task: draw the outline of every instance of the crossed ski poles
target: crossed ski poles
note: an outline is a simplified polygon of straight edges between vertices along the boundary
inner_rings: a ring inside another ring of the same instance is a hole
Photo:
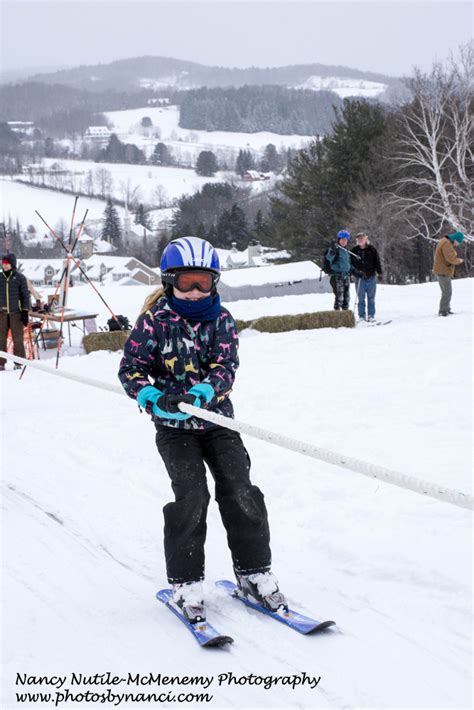
[[[86,211],[73,245],[68,250],[63,243],[62,245],[68,252],[68,259],[66,264],[64,267],[57,285],[51,300],[51,304],[55,301],[64,278],[66,278],[68,284],[69,278],[69,255],[75,248],[82,231],[88,213],[88,209]],[[66,299],[66,295],[63,296],[63,305],[61,315],[61,325],[58,337],[58,352],[56,360],[56,369],[58,366],[58,360],[62,335],[65,303]],[[32,345],[33,352],[39,341],[43,328],[47,324],[49,317],[49,311],[40,326],[38,333]],[[20,375],[21,380],[26,370],[26,366],[24,366]],[[73,222],[75,209],[78,197],[76,197],[73,214],[72,222]],[[71,241],[72,226],[71,225],[70,240]],[[41,215],[37,213],[41,219]],[[66,281],[65,283],[65,290],[66,288]],[[30,340],[31,338],[31,331],[30,333]]]
[[[65,306],[69,284],[69,272],[70,260],[74,263],[87,282],[93,289],[99,297],[115,321],[122,327],[118,318],[82,267],[79,261],[74,256],[73,252],[81,235],[88,212],[86,211],[73,244],[71,244],[74,219],[78,198],[76,195],[73,211],[69,236],[69,242],[67,247],[62,238],[58,235],[37,210],[35,212],[48,229],[54,238],[58,241],[65,251],[67,255],[67,260],[52,299],[55,299],[62,284],[63,278],[67,278],[64,287],[60,330],[58,338],[58,346],[56,358],[56,370],[58,367],[65,311]],[[48,320],[49,314],[46,314],[46,318],[41,326],[34,343],[35,347],[37,345],[43,326]],[[25,365],[20,376],[21,379],[26,369]]]

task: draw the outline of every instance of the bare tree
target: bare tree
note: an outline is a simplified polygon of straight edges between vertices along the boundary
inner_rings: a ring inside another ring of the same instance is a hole
[[[390,283],[422,282],[429,280],[432,264],[432,245],[421,239],[406,239],[407,227],[406,222],[395,205],[391,204],[389,195],[383,192],[359,194],[352,205],[347,225],[352,233],[364,232],[377,249],[382,263],[385,280]]]
[[[132,210],[136,209],[141,199],[141,193],[139,185],[132,186],[131,179],[127,177],[127,180],[121,180],[119,184],[121,193],[126,206]]]
[[[109,197],[112,191],[113,183],[113,179],[112,175],[110,171],[104,168],[97,168],[94,172],[94,176],[96,183],[99,195],[103,198]]]
[[[457,60],[452,56],[446,67],[437,62],[428,75],[418,70],[407,83],[412,93],[412,102],[401,109],[398,148],[395,156],[401,175],[397,182],[394,197],[395,203],[400,208],[414,235],[420,234],[430,239],[435,232],[450,228],[464,232],[468,240],[474,241],[474,216],[472,210],[473,198],[474,154],[472,114],[473,105],[474,47],[472,43],[461,48]]]
[[[83,182],[83,189],[87,195],[92,196],[94,195],[94,176],[92,170],[88,170],[85,175]]]
[[[169,197],[167,191],[163,185],[158,183],[154,187],[152,200],[155,205],[159,208],[164,208],[169,206]]]

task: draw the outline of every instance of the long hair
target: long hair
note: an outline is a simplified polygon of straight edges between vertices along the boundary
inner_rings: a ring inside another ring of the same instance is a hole
[[[163,287],[159,286],[147,296],[143,305],[141,309],[140,314],[141,315],[154,306],[160,298],[164,295],[165,292]]]

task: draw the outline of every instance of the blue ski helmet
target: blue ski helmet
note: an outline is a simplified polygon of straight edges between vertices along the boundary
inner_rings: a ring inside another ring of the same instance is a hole
[[[161,258],[160,267],[162,272],[178,269],[193,269],[208,270],[218,274],[220,273],[220,267],[218,255],[216,249],[207,241],[193,236],[189,236],[172,240],[164,250]]]
[[[340,230],[337,235],[337,240],[344,239],[350,240],[351,236],[349,232],[346,230]]]

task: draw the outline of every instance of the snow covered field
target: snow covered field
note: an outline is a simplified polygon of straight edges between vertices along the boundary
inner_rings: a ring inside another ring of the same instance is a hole
[[[127,200],[135,199],[142,202],[156,204],[160,201],[168,201],[179,197],[184,194],[192,194],[202,188],[203,184],[225,181],[231,178],[237,182],[239,178],[234,172],[229,176],[223,173],[218,173],[213,177],[207,177],[199,176],[193,169],[147,165],[136,165],[121,163],[96,163],[92,161],[78,160],[62,160],[44,159],[45,166],[58,162],[66,169],[76,173],[73,177],[75,190],[85,190],[88,173],[92,171],[93,176],[98,170],[105,169],[111,173],[113,180],[111,193],[116,199]],[[157,196],[157,187],[160,193]]]
[[[130,202],[134,200],[148,204],[167,204],[183,195],[190,195],[202,188],[205,183],[230,182],[254,191],[265,191],[269,189],[269,182],[242,183],[234,173],[219,172],[213,177],[198,176],[194,170],[184,168],[104,163],[95,163],[91,161],[69,160],[60,160],[61,166],[76,173],[72,176],[73,186],[65,177],[65,186],[76,191],[85,191],[89,172],[94,176],[97,171],[104,169],[110,172],[112,176],[111,194],[117,199]],[[48,231],[35,213],[37,209],[53,228],[61,220],[65,220],[69,226],[74,200],[74,194],[67,194],[13,181],[9,178],[0,178],[0,219],[7,224],[10,216],[14,225],[18,218],[23,229],[32,223],[40,234]],[[78,203],[81,219],[86,209],[89,209],[88,219],[101,219],[106,205],[105,201],[97,198],[85,197],[81,195]],[[153,214],[158,220],[164,214],[163,210],[154,210]],[[50,159],[44,159],[45,166],[57,161]],[[123,217],[123,208],[117,207],[119,214]]]
[[[54,230],[61,220],[65,221],[69,229],[74,202],[74,195],[65,194],[16,182],[9,179],[0,179],[0,219],[7,224],[10,216],[14,227],[18,218],[23,229],[30,225],[34,225],[39,235],[49,234],[48,230],[34,211],[37,210]],[[97,198],[80,197],[78,204],[78,218],[80,221],[88,208],[88,220],[102,219],[106,202]],[[123,219],[123,211],[122,207],[117,207],[119,214]]]
[[[323,77],[316,75],[312,75],[301,84],[294,88],[309,89],[317,91],[324,90],[330,90],[336,93],[342,98],[357,96],[375,98],[387,89],[387,85],[383,83],[345,77]]]
[[[1,708],[29,707],[15,701],[15,692],[52,692],[51,702],[30,704],[32,708],[53,707],[56,687],[15,685],[16,673],[40,676],[68,676],[64,686],[72,692],[194,693],[209,692],[213,700],[181,703],[190,707],[231,708],[471,708],[472,513],[246,437],[255,482],[265,492],[270,518],[275,571],[293,607],[338,622],[336,630],[306,638],[221,595],[212,582],[232,575],[224,534],[215,503],[209,511],[206,588],[211,621],[236,642],[222,650],[201,650],[183,625],[153,598],[156,590],[166,585],[162,548],[162,506],[170,500],[169,481],[154,446],[153,426],[129,399],[28,369],[21,383],[11,370],[1,374],[3,505],[3,656],[5,664]],[[237,418],[334,450],[468,492],[471,486],[472,393],[472,279],[454,282],[453,317],[437,318],[439,291],[437,284],[378,288],[378,316],[394,321],[387,326],[265,334],[248,331],[241,336],[241,363],[233,396]],[[233,303],[230,310],[240,318],[329,308],[331,295],[286,297]],[[100,674],[109,672],[118,676],[155,674],[212,678],[211,684],[155,686],[72,685],[71,673]],[[116,384],[119,354],[102,353],[63,358],[59,368]],[[102,289],[116,311],[134,317],[148,287]],[[303,672],[320,680],[316,687],[252,684],[251,676],[300,676]],[[78,287],[70,291],[81,307],[102,306],[89,287]],[[122,702],[118,707],[151,707],[151,703]],[[71,701],[58,707],[89,707],[87,702]],[[218,677],[232,672],[238,685]],[[169,698],[162,707],[177,707]]]
[[[270,132],[259,132],[253,133],[218,131],[199,131],[179,127],[179,106],[159,107],[150,106],[137,109],[107,112],[106,117],[114,124],[112,129],[122,134],[130,134],[129,142],[137,142],[131,138],[136,135],[138,141],[137,145],[144,142],[136,133],[143,117],[151,118],[154,128],[160,128],[160,139],[173,147],[173,143],[182,149],[187,147],[192,148],[194,144],[199,150],[225,148],[262,150],[267,144],[272,143],[279,149],[292,147],[299,148],[314,138],[312,136],[290,135],[283,135]]]

